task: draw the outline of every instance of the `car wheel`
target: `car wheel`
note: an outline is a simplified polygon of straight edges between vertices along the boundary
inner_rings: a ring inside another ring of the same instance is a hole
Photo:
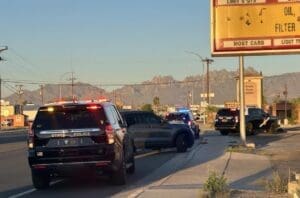
[[[229,134],[229,131],[227,130],[222,130],[220,131],[221,135],[225,136]]]
[[[113,170],[112,176],[112,180],[113,184],[118,185],[122,185],[126,184],[126,163],[124,157],[124,153],[122,156],[120,168],[119,166],[118,170],[114,171]]]
[[[135,172],[135,159],[133,154],[129,162],[131,166],[127,169],[127,173],[132,174]]]
[[[274,122],[272,122],[268,128],[266,130],[267,133],[272,133],[276,132],[277,124]]]
[[[186,136],[183,134],[179,134],[176,139],[176,144],[177,152],[186,152],[187,150],[187,143]]]
[[[249,135],[254,135],[254,127],[252,123],[250,122],[249,121],[246,125],[246,134]]]
[[[49,187],[50,181],[50,176],[49,174],[40,172],[32,171],[32,178],[33,186],[37,189],[44,189],[48,187]]]
[[[198,129],[196,130],[195,131],[195,139],[199,139],[200,137],[200,130]]]

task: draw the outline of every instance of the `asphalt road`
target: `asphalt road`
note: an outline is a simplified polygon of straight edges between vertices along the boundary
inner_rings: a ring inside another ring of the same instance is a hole
[[[35,190],[32,185],[30,171],[27,161],[26,142],[26,132],[19,132],[14,134],[10,133],[0,134],[0,197],[109,197],[120,192],[125,189],[129,190],[133,187],[147,185],[141,181],[155,170],[171,159],[178,153],[173,149],[165,150],[161,152],[155,151],[150,151],[144,154],[136,155],[136,171],[133,175],[129,175],[127,184],[124,186],[113,186],[108,179],[104,177],[92,178],[81,175],[75,178],[60,180],[52,183],[49,189],[43,190]]]

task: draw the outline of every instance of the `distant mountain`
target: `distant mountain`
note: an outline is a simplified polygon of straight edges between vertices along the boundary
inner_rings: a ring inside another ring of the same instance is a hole
[[[187,102],[197,104],[201,103],[200,93],[206,93],[206,76],[197,75],[193,76],[188,76],[182,81],[175,80],[172,76],[155,76],[154,78],[135,85],[127,85],[110,92],[92,85],[84,83],[76,83],[74,87],[74,94],[79,100],[92,99],[96,99],[104,96],[119,103],[136,107],[146,103],[152,103],[154,97],[158,96],[161,104],[180,105],[186,105]],[[288,98],[293,98],[300,97],[300,87],[297,79],[300,79],[300,72],[290,73],[274,76],[268,76],[263,78],[264,94],[267,101],[271,102],[280,95],[281,99],[283,99],[284,84],[287,84],[288,90]],[[210,72],[210,89],[216,96],[210,100],[214,104],[222,104],[226,101],[233,101],[236,97],[236,80],[237,72],[224,70],[215,70]],[[57,101],[60,97],[60,93],[63,98],[71,98],[71,85],[64,85],[62,86],[49,84],[44,86],[44,94],[43,98],[45,103],[48,102]],[[25,90],[22,97],[24,101],[37,104],[41,104],[42,98],[40,94],[40,90],[31,91]],[[4,99],[15,105],[18,101],[18,96],[14,94]],[[259,74],[259,72],[250,67],[245,70],[245,74]],[[192,95],[194,97],[187,97]]]

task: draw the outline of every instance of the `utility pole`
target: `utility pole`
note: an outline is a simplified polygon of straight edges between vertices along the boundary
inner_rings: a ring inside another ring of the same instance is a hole
[[[19,108],[19,112],[17,113],[21,114],[22,112],[23,106],[22,108],[23,103],[22,105],[23,99],[22,98],[23,92],[23,88],[22,90],[23,85],[16,85],[17,89],[18,101]]]
[[[71,82],[71,88],[72,100],[74,101],[75,100],[74,93],[74,82],[76,79],[74,76],[74,72],[71,72],[71,78],[67,80],[70,80]]]
[[[2,79],[0,74],[0,129],[1,131],[2,119]],[[1,52],[8,49],[8,48],[9,47],[5,46],[1,48],[0,51]],[[2,58],[2,57],[0,57],[0,61],[4,60]]]
[[[44,104],[44,86],[42,85],[40,85],[40,93],[42,105]]]
[[[209,66],[213,61],[213,59],[210,59],[206,58],[201,60],[206,63],[207,69],[206,85],[207,89],[207,103],[209,106],[210,102],[210,94],[209,79]]]
[[[187,53],[195,55],[203,62],[201,63],[206,63],[207,72],[206,75],[206,90],[207,92],[206,101],[208,105],[210,102],[210,98],[209,91],[210,93],[209,82],[209,63],[210,65],[213,61],[213,59],[206,58],[204,59],[203,60],[202,56],[197,53],[189,51],[186,51]],[[203,76],[204,74],[204,64],[203,66]],[[202,85],[204,89],[204,82],[203,80],[203,85]],[[204,90],[203,91],[204,93]]]

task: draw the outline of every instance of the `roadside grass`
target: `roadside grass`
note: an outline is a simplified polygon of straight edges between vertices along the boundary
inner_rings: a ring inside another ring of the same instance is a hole
[[[274,171],[272,175],[272,178],[268,180],[266,180],[265,187],[268,192],[278,194],[282,194],[287,193],[288,189],[288,179],[280,175],[278,171]]]
[[[201,191],[200,196],[202,198],[228,198],[230,197],[230,193],[228,184],[227,183],[227,179],[223,176],[225,175],[220,175],[217,173],[213,171],[209,173],[209,177],[208,178],[204,184],[203,189],[203,191]]]
[[[249,153],[253,154],[255,150],[255,148],[247,147],[243,145],[229,145],[226,150],[226,152],[234,152],[245,153]]]

